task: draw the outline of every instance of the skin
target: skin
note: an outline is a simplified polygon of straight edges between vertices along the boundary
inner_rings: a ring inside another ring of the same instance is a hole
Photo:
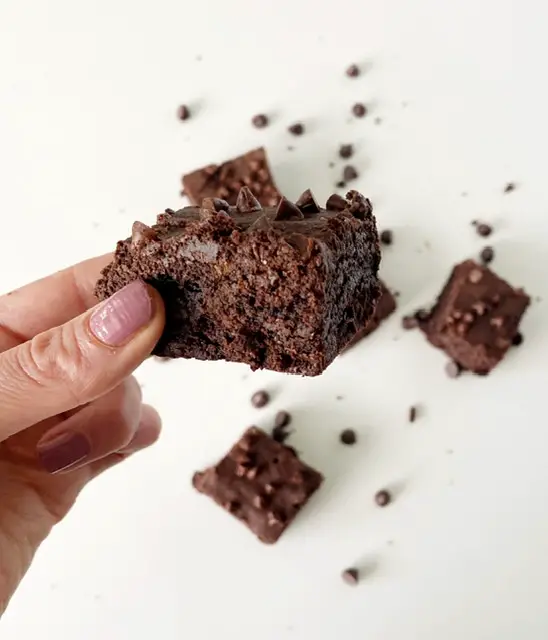
[[[164,324],[163,302],[153,288],[148,291],[153,306],[150,321],[120,346],[114,347],[101,343],[90,331],[89,319],[96,302],[93,295],[94,283],[112,256],[102,256],[79,264],[0,298],[0,616],[2,615],[40,545],[55,526],[67,515],[82,489],[100,474],[156,441],[160,433],[161,423],[155,409],[141,403],[141,389],[131,373],[150,354],[162,332]],[[90,456],[60,473],[50,473],[41,465],[37,445],[67,431],[84,433],[91,446]]]

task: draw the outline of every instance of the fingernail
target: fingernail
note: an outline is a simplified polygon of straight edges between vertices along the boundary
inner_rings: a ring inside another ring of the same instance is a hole
[[[76,464],[84,461],[89,457],[91,450],[90,444],[88,440],[83,434],[76,432],[65,432],[52,438],[46,439],[38,443],[37,448],[38,457],[43,468],[50,473],[57,473],[68,469]]]
[[[110,346],[119,346],[123,344],[141,328],[150,322],[152,314],[152,302],[144,282],[137,280],[118,291],[95,310],[90,319],[90,330],[97,339]]]

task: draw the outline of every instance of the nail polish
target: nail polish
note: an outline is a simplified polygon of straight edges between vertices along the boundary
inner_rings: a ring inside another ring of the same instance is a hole
[[[91,452],[91,447],[89,441],[82,433],[76,432],[64,432],[52,438],[46,435],[44,440],[38,443],[37,448],[37,452],[39,460],[43,468],[50,473],[54,474],[68,469],[79,463],[84,462],[89,456]]]
[[[140,329],[150,321],[152,314],[152,302],[145,283],[140,280],[136,280],[123,288],[101,304],[92,314],[89,325],[91,331],[96,338],[105,344],[111,346],[121,346],[126,342]]]

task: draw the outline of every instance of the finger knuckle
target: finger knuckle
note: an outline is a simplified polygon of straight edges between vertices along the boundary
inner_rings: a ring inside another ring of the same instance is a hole
[[[67,324],[55,330],[39,334],[16,350],[19,368],[24,376],[34,385],[48,389],[57,389],[62,388],[71,396],[75,406],[82,404],[87,401],[86,392],[90,371],[90,362],[82,343],[78,338],[71,324]]]

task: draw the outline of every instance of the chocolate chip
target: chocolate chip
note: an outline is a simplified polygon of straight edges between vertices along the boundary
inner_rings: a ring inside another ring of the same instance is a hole
[[[346,70],[346,75],[349,77],[354,78],[359,76],[360,75],[360,71],[359,67],[355,64],[351,64]]]
[[[182,121],[185,121],[189,119],[191,115],[190,109],[187,105],[183,104],[178,109],[177,114],[178,118]]]
[[[512,345],[516,347],[521,345],[524,339],[522,334],[518,332],[519,333],[516,333],[512,340]]]
[[[493,231],[492,227],[489,225],[485,223],[476,223],[476,230],[478,234],[479,235],[483,237],[488,237]]]
[[[341,432],[340,436],[340,440],[343,444],[347,445],[351,445],[355,444],[357,440],[357,436],[356,432],[352,429],[346,429]]]
[[[304,216],[300,209],[294,204],[284,197],[282,197],[276,209],[275,213],[274,220],[278,221],[294,219],[297,220],[302,220]]]
[[[415,315],[411,315],[413,316],[404,316],[402,319],[402,325],[403,329],[407,330],[411,330],[417,328],[419,324],[419,321]]]
[[[375,501],[378,506],[383,507],[388,505],[391,501],[391,494],[385,489],[383,489],[378,491],[375,495]]]
[[[301,123],[296,123],[288,127],[288,131],[292,134],[298,136],[302,135],[304,133],[305,129],[303,124]]]
[[[448,377],[453,379],[457,378],[461,375],[462,371],[461,366],[457,362],[453,361],[449,361],[445,366],[445,370]]]
[[[495,255],[494,250],[491,246],[487,246],[482,249],[482,250],[480,254],[481,261],[485,264],[489,264],[493,260]]]
[[[365,116],[367,112],[367,110],[366,106],[362,103],[357,103],[353,105],[352,110],[353,115],[360,118]]]
[[[175,214],[175,210],[174,210],[170,208],[166,208],[165,211],[166,214],[171,215]]]
[[[344,181],[339,181],[335,184],[336,188],[342,189],[346,187],[346,185]]]
[[[253,126],[260,129],[265,127],[269,125],[269,121],[268,117],[264,114],[258,114],[254,116],[253,115],[252,122]]]
[[[275,428],[281,428],[286,427],[291,421],[291,415],[286,411],[282,410],[277,413],[275,417]]]
[[[310,214],[319,213],[321,210],[312,193],[310,189],[305,190],[296,201],[296,206],[304,213]]]
[[[508,182],[510,183],[507,183],[504,189],[504,193],[509,193],[515,190],[516,188],[516,184],[512,182]]]
[[[387,245],[391,245],[393,242],[393,232],[390,230],[383,230],[380,235],[380,239],[381,243]]]
[[[279,444],[284,444],[286,440],[290,434],[285,427],[279,427],[275,426],[272,431],[272,437],[275,441],[281,443]]]
[[[358,569],[354,568],[349,568],[344,570],[341,575],[344,582],[351,586],[356,586],[359,581],[359,573]]]
[[[353,153],[354,153],[354,149],[352,144],[342,144],[339,149],[339,156],[344,159],[348,159],[348,158],[352,157]]]
[[[412,423],[416,420],[417,416],[417,407],[412,405],[409,409],[408,418],[409,422]]]
[[[153,241],[157,239],[157,235],[154,229],[139,221],[134,221],[132,228],[131,247],[138,247],[142,246],[147,243]]]
[[[359,176],[358,175],[357,171],[354,166],[350,165],[344,167],[343,172],[343,178],[345,182],[347,182],[355,179]]]
[[[258,390],[252,395],[251,400],[251,404],[256,408],[261,408],[267,405],[270,399],[269,394],[264,390]]]
[[[250,213],[263,210],[260,203],[247,186],[243,186],[240,190],[237,198],[236,205],[237,210],[241,213]]]
[[[342,211],[347,208],[347,203],[345,199],[337,193],[331,195],[328,199],[326,203],[326,209],[329,211]]]

